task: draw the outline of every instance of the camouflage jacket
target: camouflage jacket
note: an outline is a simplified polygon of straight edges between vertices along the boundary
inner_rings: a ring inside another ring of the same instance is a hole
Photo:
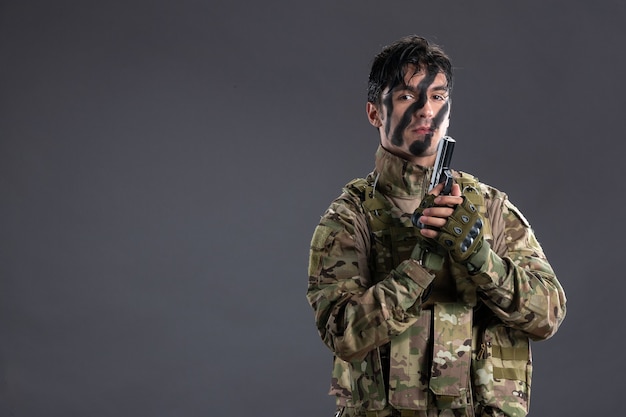
[[[408,257],[417,241],[410,217],[426,192],[432,169],[408,163],[379,147],[376,153],[376,169],[365,179],[351,182],[325,212],[312,237],[309,264],[307,298],[314,310],[317,328],[323,341],[335,354],[330,394],[336,396],[338,406],[349,408],[354,415],[389,415],[391,408],[403,410],[403,415],[427,416],[429,410],[456,409],[454,416],[497,415],[524,416],[528,412],[532,367],[529,340],[547,339],[556,332],[565,315],[565,294],[528,222],[505,194],[463,173],[456,173],[456,181],[462,185],[464,195],[475,200],[485,219],[485,238],[491,248],[489,259],[477,273],[470,275],[465,268],[446,259],[443,270],[434,273]]]

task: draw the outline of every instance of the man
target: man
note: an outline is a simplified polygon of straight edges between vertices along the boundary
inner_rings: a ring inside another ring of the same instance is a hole
[[[311,241],[307,298],[315,312],[316,325],[323,341],[335,353],[330,392],[337,399],[337,416],[524,416],[528,413],[532,366],[529,340],[547,339],[556,332],[565,315],[566,297],[528,222],[503,193],[462,172],[454,172],[454,184],[449,193],[442,193],[442,183],[427,191],[439,143],[445,135],[449,123],[452,67],[444,51],[420,37],[409,35],[384,48],[374,59],[369,78],[367,117],[380,134],[380,144],[376,152],[375,169],[365,178],[351,181],[323,215]]]

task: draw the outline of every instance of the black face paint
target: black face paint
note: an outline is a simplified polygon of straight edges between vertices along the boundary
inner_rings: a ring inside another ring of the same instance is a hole
[[[431,132],[426,135],[423,141],[413,141],[409,147],[409,152],[413,155],[417,156],[421,156],[431,146],[434,133],[441,125],[445,117],[447,117],[449,106],[449,102],[446,102],[439,111],[433,118],[430,126]]]
[[[393,90],[394,89],[390,88],[389,92],[383,100],[383,103],[387,110],[386,120],[385,125],[385,133],[387,137],[390,137],[391,121],[391,115],[393,111],[393,103],[392,96]]]
[[[392,144],[399,146],[403,144],[403,134],[405,130],[410,124],[415,112],[424,107],[425,104],[428,98],[427,94],[429,86],[433,83],[437,72],[433,71],[429,68],[426,75],[420,82],[417,87],[419,93],[417,101],[409,106],[403,115],[395,129],[391,138]],[[432,137],[432,134],[428,135]]]
[[[403,134],[406,129],[411,123],[414,113],[423,108],[428,99],[427,95],[429,87],[431,86],[439,72],[438,68],[432,67],[428,67],[425,77],[421,80],[417,87],[419,93],[417,101],[408,107],[392,133],[391,130],[391,118],[393,111],[393,104],[392,95],[394,90],[398,84],[390,87],[389,92],[382,102],[387,108],[387,118],[385,126],[385,132],[393,145],[400,146],[404,143]],[[409,147],[409,152],[416,156],[422,155],[426,150],[430,148],[433,134],[439,127],[446,116],[449,108],[449,104],[447,101],[437,114],[433,117],[430,128],[431,132],[426,135],[423,141],[415,141]]]

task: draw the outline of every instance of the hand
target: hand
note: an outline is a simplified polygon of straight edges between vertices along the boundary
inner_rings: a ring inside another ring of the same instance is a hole
[[[440,195],[444,185],[440,183],[425,197],[420,206],[416,211],[421,216],[418,220],[421,225],[421,234],[425,237],[435,239],[439,234],[438,230],[444,226],[454,211],[454,208],[463,202],[463,199],[459,185],[455,183],[452,186],[450,195]]]
[[[482,227],[483,221],[476,207],[463,196],[458,184],[454,184],[450,195],[439,195],[444,186],[440,183],[430,194],[426,196],[413,216],[414,224],[421,228],[420,233],[427,240],[435,241],[439,246],[448,251],[454,260],[461,263],[469,262],[469,258],[481,249],[483,241]]]
[[[439,224],[445,224],[446,219],[453,211],[453,208],[447,207],[434,207],[434,201],[443,189],[443,184],[439,184],[425,197],[420,206],[413,215],[412,221],[417,227],[421,229],[420,233],[423,238],[415,247],[410,257],[417,260],[428,269],[434,271],[439,271],[442,267],[448,250],[442,249],[438,243],[429,237],[436,237]],[[439,202],[455,205],[462,201],[460,189],[457,183],[452,185],[451,194],[454,198],[448,198],[451,196],[441,196]],[[430,210],[435,209],[429,212],[432,217],[422,216],[422,209]],[[437,216],[446,216],[446,218],[438,218]],[[427,222],[422,224],[421,219]]]

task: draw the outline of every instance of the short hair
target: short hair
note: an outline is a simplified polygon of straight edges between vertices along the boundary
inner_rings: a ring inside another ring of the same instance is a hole
[[[430,43],[424,38],[416,35],[411,35],[402,38],[384,47],[380,53],[374,58],[371,68],[368,85],[368,101],[378,105],[383,91],[387,87],[391,88],[404,83],[405,72],[408,65],[413,64],[419,69],[429,69],[441,72],[446,76],[449,91],[451,91],[453,79],[452,67],[449,57],[438,45]]]

